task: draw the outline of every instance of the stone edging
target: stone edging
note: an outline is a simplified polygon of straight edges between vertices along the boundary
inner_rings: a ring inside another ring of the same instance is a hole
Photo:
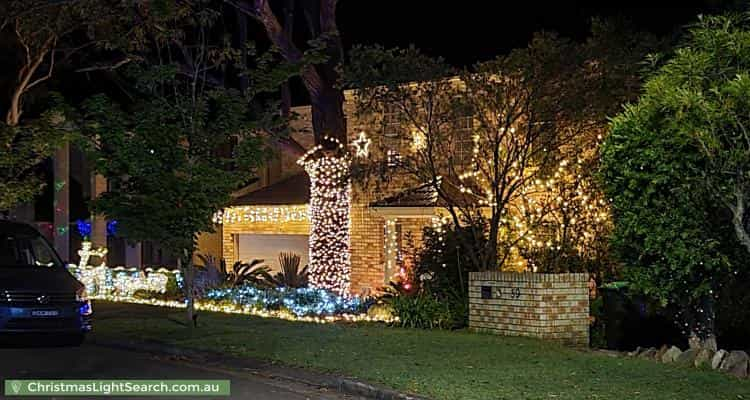
[[[92,335],[85,342],[92,344],[107,347],[123,349],[133,351],[163,354],[173,356],[220,359],[227,364],[261,372],[263,376],[270,378],[291,381],[311,386],[323,387],[334,390],[347,395],[358,396],[378,400],[430,400],[424,397],[406,394],[379,385],[375,385],[347,377],[324,374],[300,368],[284,366],[254,359],[233,357],[218,353],[190,349],[155,341],[123,341],[101,340]]]
[[[630,352],[621,352],[605,350],[599,350],[598,352],[614,356],[623,356],[651,360],[666,364],[673,364],[678,366],[700,368],[708,368],[728,374],[737,378],[744,379],[750,378],[750,356],[744,351],[731,351],[721,350],[715,351],[708,349],[688,349],[684,351],[675,346],[668,346],[664,345],[660,349],[639,347]]]

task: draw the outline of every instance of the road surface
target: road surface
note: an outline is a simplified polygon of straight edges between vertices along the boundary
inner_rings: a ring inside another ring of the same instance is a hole
[[[201,379],[229,379],[231,383],[231,398],[254,400],[294,400],[317,399],[335,400],[354,399],[324,389],[288,381],[269,378],[242,371],[197,365],[187,361],[161,356],[110,348],[89,344],[80,347],[0,346],[0,397],[2,397],[2,380],[9,379]],[[205,400],[210,397],[194,397]]]

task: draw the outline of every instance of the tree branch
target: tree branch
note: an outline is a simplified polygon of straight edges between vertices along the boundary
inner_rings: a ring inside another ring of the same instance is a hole
[[[124,65],[129,63],[135,59],[127,57],[113,64],[107,65],[103,65],[93,66],[85,68],[77,69],[76,72],[82,72],[103,71],[111,71],[116,69]]]
[[[303,60],[303,53],[295,46],[290,37],[286,35],[283,28],[274,14],[269,5],[267,0],[254,0],[252,3],[247,0],[224,0],[224,2],[235,7],[240,11],[257,20],[263,25],[270,40],[277,47],[284,58],[291,63],[301,63]],[[308,65],[303,68],[301,75],[303,82],[313,98],[317,97],[321,92],[324,86],[320,76],[313,66]]]
[[[51,78],[55,63],[55,56],[56,52],[53,48],[50,51],[50,65],[47,74],[43,76],[32,82],[26,86],[26,90],[28,90],[40,83],[41,83]],[[55,40],[51,47],[54,47]]]

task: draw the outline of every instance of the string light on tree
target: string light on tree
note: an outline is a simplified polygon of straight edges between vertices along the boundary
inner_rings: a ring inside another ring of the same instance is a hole
[[[330,150],[318,145],[309,150],[298,162],[310,176],[310,204],[309,215],[311,224],[309,237],[310,283],[312,287],[327,289],[342,295],[348,294],[350,283],[350,217],[350,205],[351,187],[349,176],[350,160],[342,143],[334,138],[326,137],[323,139],[334,144],[335,148]]]
[[[412,129],[412,152],[418,152],[424,150],[427,146],[427,139],[426,135],[423,130],[419,129]]]

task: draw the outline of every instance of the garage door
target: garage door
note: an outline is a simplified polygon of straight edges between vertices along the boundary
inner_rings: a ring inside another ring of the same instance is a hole
[[[278,258],[280,252],[290,252],[295,253],[300,256],[301,260],[300,268],[304,267],[308,262],[309,255],[308,251],[308,235],[266,234],[240,234],[238,237],[238,256],[241,261],[248,262],[254,259],[261,259],[276,272],[280,270]]]

